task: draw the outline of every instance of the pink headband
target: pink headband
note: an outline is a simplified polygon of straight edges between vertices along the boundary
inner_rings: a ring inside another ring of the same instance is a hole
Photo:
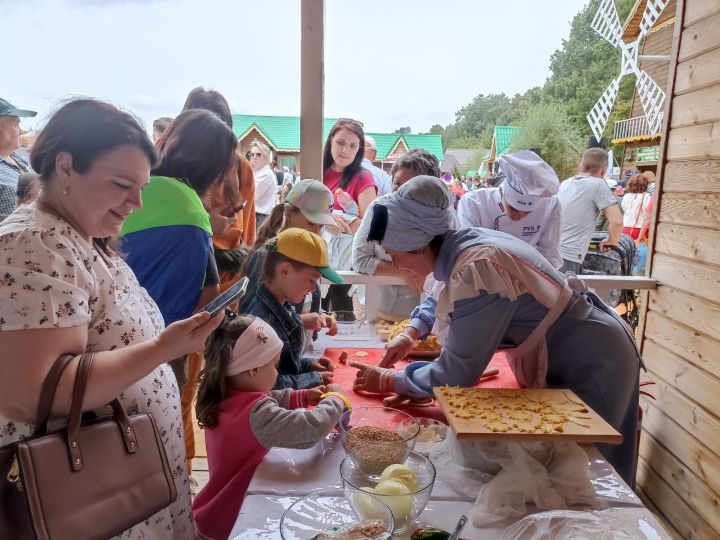
[[[241,334],[233,348],[233,356],[227,367],[226,375],[231,376],[260,367],[274,360],[282,350],[284,344],[277,335],[273,328],[260,318],[256,318],[246,330]]]

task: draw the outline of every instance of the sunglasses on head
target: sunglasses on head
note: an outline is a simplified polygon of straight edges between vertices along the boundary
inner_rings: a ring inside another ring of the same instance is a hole
[[[345,123],[354,124],[362,128],[365,126],[362,122],[349,118],[339,118],[336,123]]]

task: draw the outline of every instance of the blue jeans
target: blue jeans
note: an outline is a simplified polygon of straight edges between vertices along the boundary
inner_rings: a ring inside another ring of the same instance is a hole
[[[635,266],[633,268],[633,274],[644,274],[647,259],[648,247],[647,243],[638,243],[637,246],[637,257]]]

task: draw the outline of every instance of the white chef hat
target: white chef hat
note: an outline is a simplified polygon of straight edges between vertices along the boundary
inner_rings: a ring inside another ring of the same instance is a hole
[[[559,180],[557,175],[551,167],[535,153],[531,151],[520,151],[512,154],[508,154],[499,158],[500,168],[506,177],[501,186],[504,200],[516,210],[526,212],[534,210],[539,199],[552,196],[558,192],[559,186]]]

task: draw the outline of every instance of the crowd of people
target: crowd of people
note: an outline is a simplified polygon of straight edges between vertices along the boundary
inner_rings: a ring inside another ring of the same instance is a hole
[[[271,147],[253,140],[247,156],[238,145],[227,100],[215,90],[193,89],[178,116],[155,121],[152,141],[134,116],[100,100],[82,99],[67,102],[49,119],[27,154],[19,145],[19,118],[35,115],[0,99],[0,362],[0,446],[31,434],[43,379],[62,354],[96,353],[85,400],[86,410],[100,410],[117,395],[127,410],[154,414],[179,492],[176,502],[124,533],[123,538],[226,538],[256,466],[272,446],[305,448],[324,438],[351,404],[346,392],[335,384],[331,360],[311,354],[318,331],[336,332],[335,311],[354,311],[353,290],[335,270],[402,277],[407,285],[383,287],[379,315],[392,321],[410,317],[410,326],[388,344],[381,366],[357,365],[356,390],[427,398],[435,385],[473,385],[497,349],[504,349],[521,385],[571,388],[626,437],[623,445],[602,450],[626,481],[633,482],[640,359],[632,335],[617,315],[564,271],[578,273],[599,214],[609,219],[608,246],[624,231],[641,241],[649,223],[648,177],[632,177],[622,202],[626,220],[604,178],[608,154],[599,148],[585,151],[576,176],[561,183],[551,167],[530,150],[500,157],[500,185],[461,193],[453,205],[454,188],[442,180],[437,156],[414,148],[395,161],[389,174],[373,165],[375,143],[356,119],[338,119],[323,146],[323,178],[277,180]],[[194,455],[193,410],[206,435],[210,480],[191,502],[190,473]],[[418,362],[399,372],[392,368],[417,339],[432,332],[440,337],[444,347],[437,362]],[[245,275],[250,287],[234,311],[211,316],[202,307]],[[68,414],[72,390],[72,369],[61,380],[52,411],[56,417]]]

